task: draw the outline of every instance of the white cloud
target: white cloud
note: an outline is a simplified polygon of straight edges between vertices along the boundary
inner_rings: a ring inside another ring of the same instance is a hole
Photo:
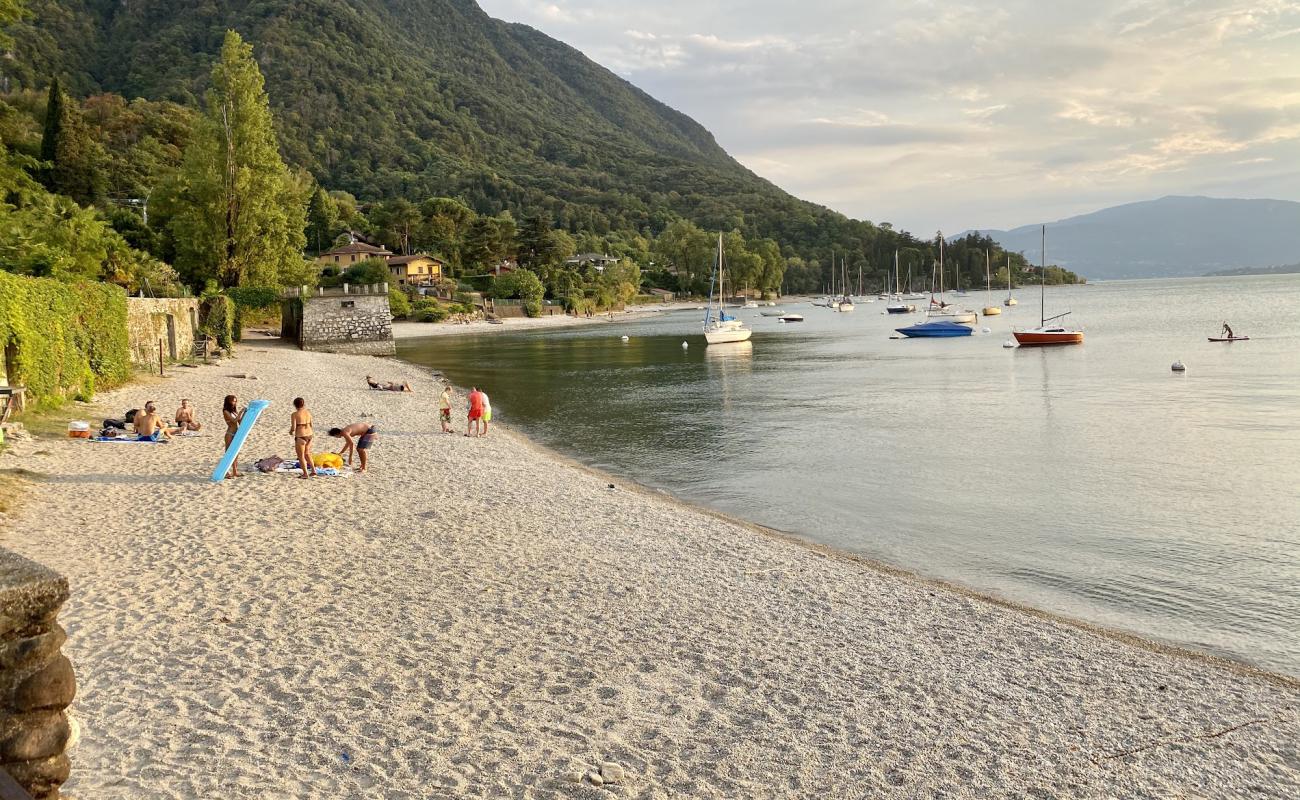
[[[1068,215],[1104,204],[1224,185],[1239,193],[1250,179],[1265,193],[1300,199],[1300,175],[1286,168],[1300,162],[1300,8],[1293,0],[1096,0],[1089,4],[1049,4],[1031,0],[918,0],[909,4],[820,0],[788,3],[579,0],[484,0],[484,8],[495,16],[526,22],[562,39],[703,124],[743,163],[798,195],[857,216],[922,231],[1011,225]]]

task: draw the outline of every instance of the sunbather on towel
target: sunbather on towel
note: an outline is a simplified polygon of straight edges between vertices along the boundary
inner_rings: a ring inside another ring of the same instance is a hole
[[[133,421],[136,434],[140,440],[157,441],[161,438],[170,440],[171,435],[156,411],[156,404],[152,401],[148,401],[145,406],[143,413],[138,413],[134,416]]]
[[[194,414],[194,410],[188,399],[181,399],[181,406],[177,410],[175,414],[175,421],[178,427],[181,432],[192,431],[198,432],[202,426],[195,418]]]
[[[366,375],[366,382],[370,388],[376,390],[402,392],[412,392],[413,390],[408,382],[404,382],[399,384],[394,382],[382,382],[373,380],[372,376]]]
[[[338,454],[346,457],[347,464],[351,467],[353,451],[359,456],[360,462],[358,472],[364,472],[368,465],[368,452],[373,445],[377,436],[376,427],[370,423],[358,422],[342,428],[331,428],[328,432],[330,436],[344,439],[344,445]]]

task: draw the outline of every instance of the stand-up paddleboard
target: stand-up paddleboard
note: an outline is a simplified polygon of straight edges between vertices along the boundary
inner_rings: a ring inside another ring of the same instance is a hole
[[[1211,342],[1222,342],[1245,341],[1249,340],[1250,336],[1237,336],[1233,337],[1210,337],[1207,339]]]
[[[230,444],[212,474],[211,480],[218,483],[224,479],[261,413],[270,405],[270,401],[264,400],[251,400],[248,406]]]

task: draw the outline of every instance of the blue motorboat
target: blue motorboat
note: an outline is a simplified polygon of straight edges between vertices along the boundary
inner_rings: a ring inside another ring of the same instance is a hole
[[[940,338],[966,336],[972,335],[973,329],[967,325],[945,320],[940,320],[921,323],[906,327],[895,329],[906,337],[917,338]]]

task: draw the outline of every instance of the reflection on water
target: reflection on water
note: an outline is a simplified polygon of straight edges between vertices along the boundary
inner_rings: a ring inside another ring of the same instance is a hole
[[[456,383],[483,385],[493,397],[494,413],[542,442],[590,463],[700,503],[841,548],[1077,617],[1300,674],[1300,416],[1300,277],[1120,283],[1048,290],[1049,308],[1071,308],[1089,336],[1084,346],[1052,349],[1002,349],[1011,327],[1038,321],[1038,304],[1027,302],[981,324],[991,333],[946,340],[889,340],[897,321],[865,303],[854,315],[798,306],[808,320],[797,327],[741,316],[756,332],[746,344],[705,346],[696,312],[540,334],[463,336],[400,343],[400,356],[444,370]],[[1224,318],[1252,341],[1228,344],[1207,343]],[[1189,364],[1186,376],[1169,373],[1176,357]]]

